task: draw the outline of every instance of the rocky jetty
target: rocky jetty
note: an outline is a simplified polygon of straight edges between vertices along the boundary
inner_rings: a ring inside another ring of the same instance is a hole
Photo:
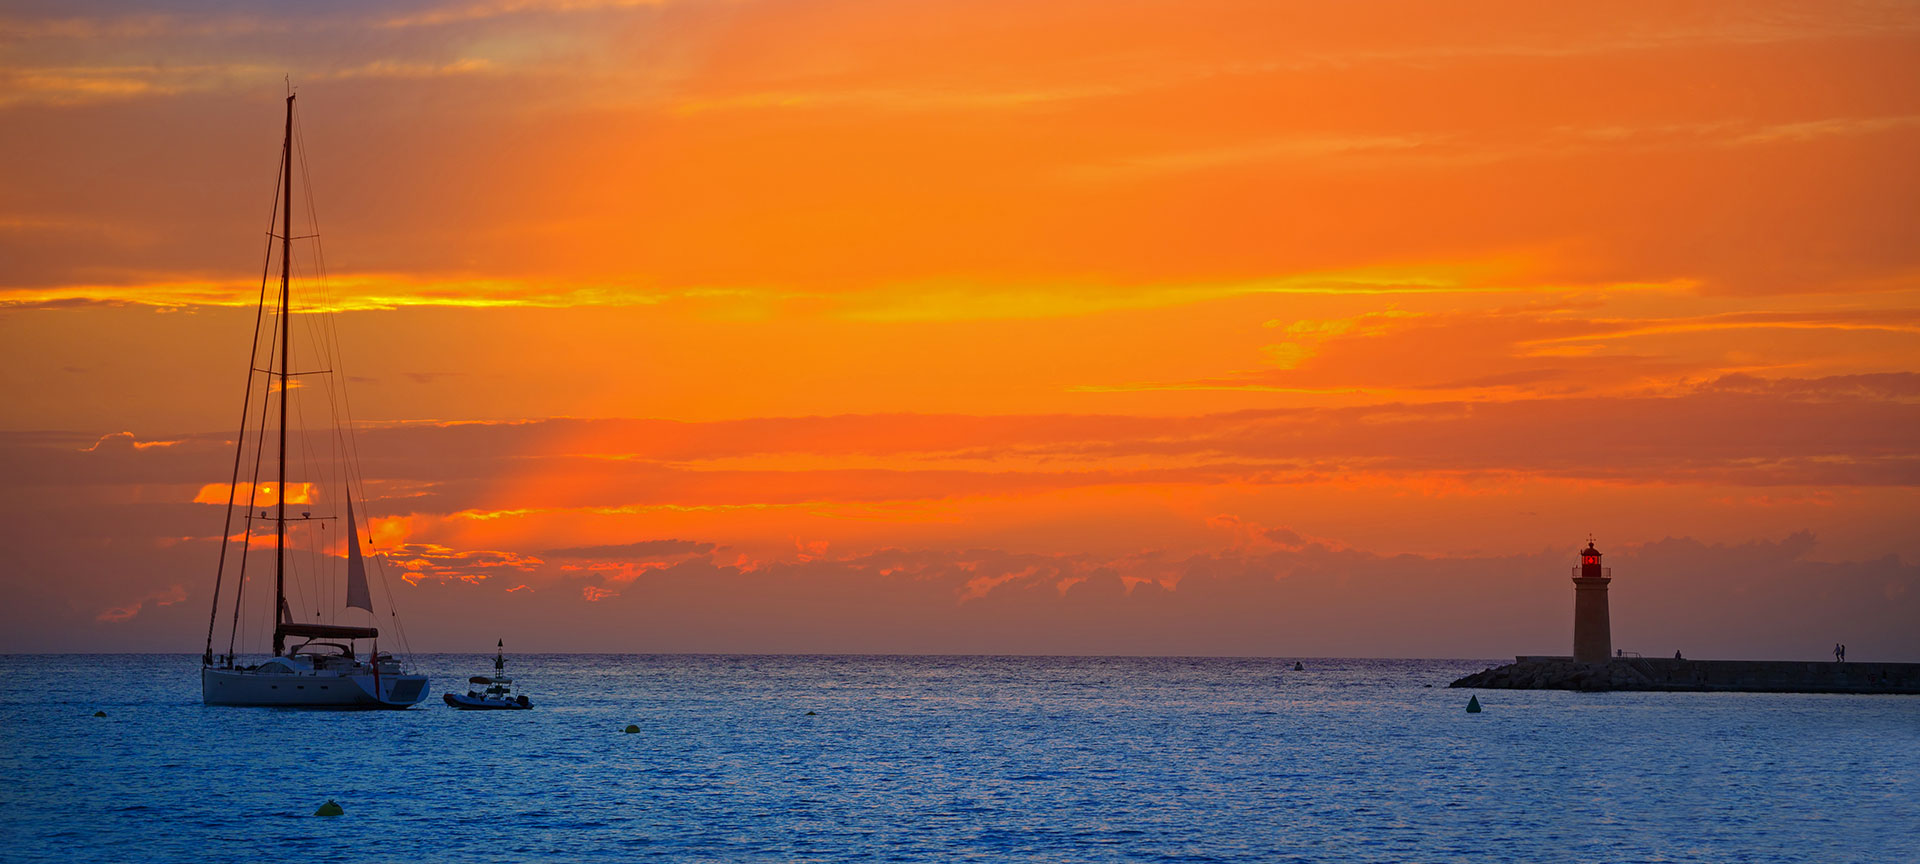
[[[1727,661],[1618,658],[1602,663],[1581,663],[1565,657],[1520,657],[1514,662],[1460,678],[1449,685],[1458,688],[1507,689],[1544,689],[1590,691],[1699,691],[1920,694],[1920,663],[1847,663],[1776,661]]]
[[[1651,682],[1623,662],[1611,662],[1603,664],[1580,663],[1568,658],[1524,659],[1455,680],[1450,686],[1458,688],[1505,689],[1547,689],[1592,691],[1650,689]]]

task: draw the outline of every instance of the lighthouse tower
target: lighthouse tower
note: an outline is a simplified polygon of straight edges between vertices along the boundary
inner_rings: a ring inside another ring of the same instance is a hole
[[[1588,545],[1580,554],[1580,563],[1572,569],[1575,588],[1574,634],[1573,658],[1577,663],[1606,663],[1612,653],[1607,592],[1611,579],[1611,568],[1601,566],[1601,554],[1590,539]]]

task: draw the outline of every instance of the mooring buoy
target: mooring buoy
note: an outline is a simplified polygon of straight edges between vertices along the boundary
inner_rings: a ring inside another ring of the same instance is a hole
[[[623,730],[625,734],[635,734],[640,732],[640,728],[636,725],[630,724]]]
[[[108,715],[104,711],[98,710],[91,716],[104,718]]]
[[[1477,699],[1477,696],[1470,696],[1470,700],[1466,708],[1466,713],[1481,713],[1482,709],[1480,704]]]
[[[325,803],[320,806],[314,815],[318,817],[334,817],[343,815],[343,809],[337,802],[332,799],[328,799]]]
[[[816,712],[810,710],[810,711],[806,712],[806,716],[817,716]]]

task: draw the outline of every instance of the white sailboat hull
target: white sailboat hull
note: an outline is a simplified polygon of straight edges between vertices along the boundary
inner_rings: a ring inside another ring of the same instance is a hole
[[[202,668],[203,703],[207,705],[346,709],[404,709],[422,701],[427,694],[428,676],[409,674],[380,674],[376,688],[374,673],[366,669],[301,671],[290,673],[263,673],[253,670]]]

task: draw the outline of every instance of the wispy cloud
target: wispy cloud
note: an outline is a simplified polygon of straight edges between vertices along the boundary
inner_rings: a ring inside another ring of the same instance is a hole
[[[1761,126],[1740,133],[1730,138],[1729,143],[1737,145],[1760,145],[1803,142],[1826,138],[1877,134],[1892,131],[1920,128],[1920,115],[1897,115],[1899,116],[1826,118]]]
[[[184,36],[234,36],[270,32],[283,32],[295,26],[295,20],[262,15],[240,14],[197,15],[136,13],[132,14],[103,13],[95,16],[33,16],[13,14],[0,15],[0,39],[136,40]]]
[[[670,108],[675,113],[687,115],[721,111],[776,109],[790,110],[852,108],[921,113],[930,112],[1008,109],[1120,95],[1130,91],[1125,86],[1088,84],[1051,86],[1013,87],[1001,89],[926,86],[922,88],[861,88],[766,91],[692,98],[673,103]]]
[[[505,551],[489,550],[457,550],[437,543],[402,543],[381,551],[382,559],[399,570],[401,579],[414,584],[430,579],[482,582],[501,572],[525,573],[534,571],[544,562],[538,557]]]
[[[562,548],[545,550],[542,555],[549,558],[588,559],[623,559],[695,554],[705,554],[714,550],[715,544],[687,540],[667,539],[638,541],[632,543]]]
[[[558,14],[665,6],[674,0],[481,0],[481,2],[456,2],[437,5],[422,11],[395,15],[378,20],[378,26],[389,28],[427,27],[535,13]]]
[[[1445,263],[1283,275],[1256,280],[1161,284],[1102,284],[1076,280],[1009,285],[1005,281],[947,279],[846,288],[829,291],[760,286],[663,288],[578,279],[526,280],[400,273],[336,273],[303,295],[308,304],[296,311],[365,311],[412,307],[549,308],[652,306],[670,303],[716,310],[789,308],[795,313],[860,321],[980,320],[1067,317],[1111,310],[1159,308],[1233,297],[1263,295],[1408,295],[1462,293],[1523,293],[1560,290],[1559,286],[1493,284],[1469,274],[1488,265]],[[179,278],[157,280],[0,289],[0,308],[89,303],[167,307],[255,305],[259,297],[259,282]]]
[[[1435,154],[1437,146],[1446,142],[1443,137],[1418,135],[1308,134],[1229,144],[1212,147],[1137,156],[1068,168],[1067,176],[1078,179],[1099,180],[1133,179],[1168,174],[1183,173],[1250,164],[1284,162],[1310,162],[1325,164],[1328,160],[1426,152]]]
[[[226,64],[218,65],[147,65],[35,67],[0,67],[0,108],[24,104],[75,105],[150,96],[175,96],[189,93],[259,87],[281,79],[289,70],[255,64]],[[481,74],[498,70],[494,62],[484,58],[463,58],[445,62],[382,59],[343,68],[302,69],[296,78],[300,81],[339,79],[420,79]]]
[[[184,586],[176,584],[159,591],[152,592],[139,599],[127,604],[106,608],[95,617],[97,621],[108,623],[123,623],[136,618],[149,603],[158,606],[169,606],[186,600],[188,596]]]
[[[1901,334],[1920,334],[1920,310],[1888,309],[1835,312],[1757,311],[1732,312],[1690,317],[1591,321],[1589,331],[1575,335],[1548,336],[1519,343],[1521,347],[1553,347],[1571,343],[1744,330],[1871,331]]]
[[[161,440],[139,441],[132,432],[123,431],[116,433],[111,433],[102,437],[87,447],[82,449],[82,452],[96,452],[103,447],[120,446],[129,446],[136,450],[170,447],[180,443],[178,440]]]
[[[431,78],[477,74],[497,70],[497,65],[492,61],[481,58],[465,58],[446,63],[407,62],[387,60],[375,61],[359,66],[338,70],[323,76],[342,79],[361,78]]]
[[[497,308],[501,307],[568,308],[583,306],[629,306],[658,304],[673,295],[605,283],[585,283],[573,280],[531,281],[450,276],[442,278],[408,273],[335,273],[303,295],[304,301],[296,312],[387,310],[408,307]],[[0,289],[0,308],[76,304],[139,305],[162,307],[216,306],[251,307],[260,300],[258,282],[212,279],[170,279],[163,281]]]
[[[264,66],[245,64],[219,65],[137,66],[0,67],[0,108],[27,103],[70,105],[154,95],[169,95],[253,85],[279,77],[279,72]]]
[[[1313,165],[1317,170],[1331,170],[1361,159],[1376,167],[1418,166],[1463,168],[1526,159],[1591,157],[1601,155],[1712,148],[1761,147],[1892,133],[1920,128],[1920,115],[1833,117],[1767,124],[1732,119],[1695,123],[1561,127],[1536,130],[1503,130],[1496,138],[1459,131],[1419,130],[1392,134],[1324,132],[1115,158],[1067,167],[1062,174],[1071,179],[1089,181],[1126,181],[1251,166]]]
[[[350,30],[368,27],[399,29],[461,24],[528,14],[562,14],[665,6],[670,0],[456,0],[449,2],[394,4],[375,3],[369,12],[344,4],[276,9],[273,14],[252,12],[164,13],[103,11],[97,15],[36,16],[16,13],[0,15],[0,38],[20,39],[143,40],[186,37],[234,37],[294,31]],[[414,6],[416,11],[394,13],[391,6]]]

